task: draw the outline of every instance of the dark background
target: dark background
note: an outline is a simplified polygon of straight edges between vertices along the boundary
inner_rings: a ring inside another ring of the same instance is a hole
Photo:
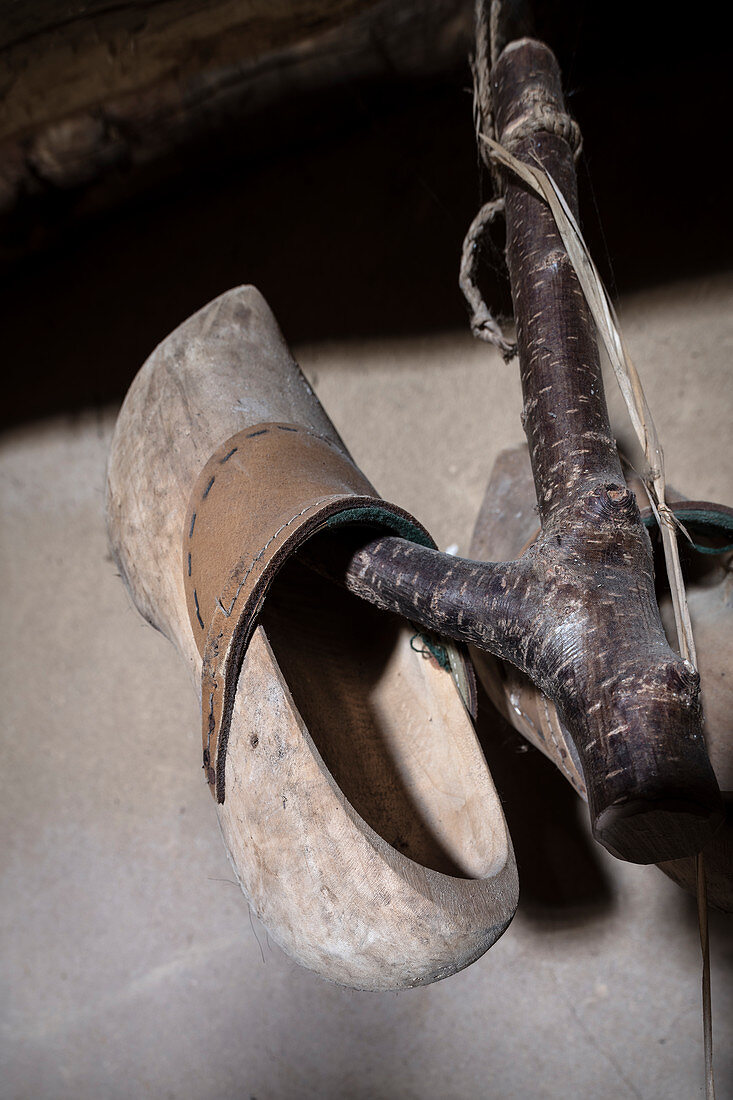
[[[290,342],[464,328],[467,313],[456,284],[462,237],[479,205],[491,192],[479,169],[474,139],[468,64],[463,62],[435,78],[415,80],[387,76],[369,82],[343,81],[329,90],[278,104],[260,117],[212,134],[151,166],[105,180],[103,200],[88,187],[26,198],[0,226],[0,315],[7,398],[2,407],[2,427],[121,400],[134,374],[156,343],[188,315],[233,284],[254,282],[268,298]],[[727,267],[730,232],[727,136],[722,110],[728,101],[729,50],[725,36],[712,25],[708,8],[696,23],[689,13],[671,19],[669,6],[578,2],[542,5],[538,30],[559,56],[569,109],[579,122],[585,139],[579,174],[583,223],[588,241],[614,295]],[[483,257],[484,291],[500,310],[509,311],[499,236]]]

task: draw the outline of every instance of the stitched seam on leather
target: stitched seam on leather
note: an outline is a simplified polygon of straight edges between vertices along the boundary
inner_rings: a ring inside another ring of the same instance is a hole
[[[214,622],[213,617],[209,626],[204,656],[205,684],[207,679],[211,688],[209,692],[209,709],[206,735],[205,764],[207,780],[218,801],[223,801],[224,797],[219,798],[219,785],[223,780],[223,773],[220,769],[221,754],[226,748],[226,743],[222,746],[223,713],[216,719],[214,715],[214,700],[226,692],[226,676],[219,664],[221,657],[219,645],[225,631],[220,630],[213,644],[216,653],[215,668],[211,668],[211,661],[206,659],[210,648],[209,640]],[[252,571],[271,545],[277,540],[284,530],[306,514],[330,502],[342,500],[371,499],[379,500],[378,496],[373,498],[368,494],[351,493],[333,493],[308,505],[279,527],[255,556],[238,584],[228,611],[221,602],[221,595],[215,602],[226,619],[230,618],[236,602]],[[236,629],[227,639],[226,646],[227,651],[237,633]],[[212,735],[215,735],[214,760],[212,764]],[[240,622],[246,611],[246,600],[245,609],[240,617]],[[213,779],[209,774],[209,767],[213,772]],[[223,656],[226,662],[228,653]]]
[[[308,512],[331,500],[338,498],[342,494],[332,494],[315,502],[314,502],[293,516],[276,531],[253,559],[247,570],[239,583],[235,594],[227,610],[221,602],[221,596],[215,601],[226,618],[230,618],[235,603],[251,572],[257,563],[263,556],[269,547],[286,528]]]
[[[326,444],[332,450],[353,463],[347,451],[325,436],[303,427],[292,425],[284,426],[278,423],[272,425],[257,431],[248,433],[244,432],[237,433],[232,439],[244,435],[247,440],[270,433],[275,428],[308,436]],[[221,602],[221,596],[215,601],[227,618],[229,618],[242,586],[246,581],[248,574],[273,540],[280,534],[282,530],[296,519],[305,514],[311,508],[316,507],[332,498],[328,497],[316,502],[295,516],[276,532],[255,558],[237,590],[228,611]],[[197,619],[203,632],[207,630],[200,615],[196,588],[194,585],[193,594]],[[200,502],[207,499],[216,478],[213,474],[200,498]],[[221,466],[240,448],[234,446],[223,458],[218,460]],[[197,509],[192,516],[188,538],[192,539],[197,516]],[[192,563],[191,552],[188,552],[188,576],[192,577]],[[207,466],[215,459],[213,455]]]
[[[235,603],[251,572],[270,546],[286,528],[307,513],[331,501],[343,498],[344,494],[331,494],[312,503],[298,513],[294,515],[276,531],[253,559],[238,586],[228,611],[221,602],[221,597],[217,598],[216,603],[226,618],[230,618]],[[214,697],[224,690],[224,683],[218,676],[212,675],[212,690],[209,695],[209,709],[206,752],[211,761],[211,745],[212,733],[216,732],[216,741],[215,752],[218,760],[220,746],[221,720],[217,721],[214,716]],[[220,631],[217,641],[221,639],[223,632]],[[212,786],[216,787],[216,776]]]

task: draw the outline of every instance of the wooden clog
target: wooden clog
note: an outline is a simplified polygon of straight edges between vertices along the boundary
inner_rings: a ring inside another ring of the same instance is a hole
[[[710,758],[724,797],[726,820],[704,850],[710,905],[733,913],[733,730],[730,725],[733,691],[730,682],[730,656],[733,651],[733,582],[730,574],[730,550],[724,558],[703,558],[687,585],[687,595],[696,643],[705,718],[705,738]],[[533,542],[539,530],[533,480],[527,445],[502,451],[496,459],[474,530],[469,554],[474,560],[511,561]],[[554,762],[583,799],[586,795],[582,771],[572,739],[567,735],[553,703],[518,669],[479,650],[471,651],[477,673],[497,709],[531,743]],[[696,862],[694,857],[660,863],[661,869],[692,894],[696,892]],[[660,600],[660,609],[669,637],[675,637],[670,596]],[[684,502],[693,511],[711,507]],[[726,521],[733,525],[733,512]],[[639,499],[642,510],[646,501]]]
[[[430,644],[450,660],[425,659],[414,625],[376,610],[304,567],[296,553],[305,541],[345,524],[394,533],[433,545],[423,527],[403,510],[380,499],[354,462],[289,353],[269,308],[255,288],[242,287],[222,295],[185,322],[158,347],[135,378],[120,413],[109,457],[107,509],[110,544],[133,600],[142,614],[175,644],[201,687],[204,773],[214,797],[227,850],[243,890],[271,934],[294,959],[331,980],[363,989],[396,989],[433,981],[463,968],[489,948],[511,921],[518,898],[516,864],[500,804],[466,709],[471,675],[459,651],[450,643]]]

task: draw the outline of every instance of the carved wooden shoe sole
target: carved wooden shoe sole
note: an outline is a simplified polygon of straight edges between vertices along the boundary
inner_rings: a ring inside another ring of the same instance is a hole
[[[388,531],[433,545],[426,531],[409,514],[382,500],[358,469],[289,353],[269,308],[254,287],[227,292],[184,323],[159,346],[136,377],[121,410],[110,453],[107,502],[110,543],[139,612],[170,639],[187,661],[202,694],[203,761],[229,855],[246,896],[272,935],[293,958],[331,980],[364,989],[396,989],[437,980],[465,967],[489,948],[511,921],[518,897],[516,865],[503,814],[466,709],[472,675],[458,649],[442,642],[443,664],[416,651],[416,628],[398,617],[379,612],[302,566],[296,554],[306,541],[347,524],[369,531]]]

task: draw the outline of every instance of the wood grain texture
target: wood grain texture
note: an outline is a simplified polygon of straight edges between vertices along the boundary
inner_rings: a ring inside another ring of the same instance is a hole
[[[331,980],[366,989],[395,989],[437,980],[464,967],[489,948],[513,917],[518,895],[516,866],[501,807],[471,724],[450,674],[412,649],[413,625],[376,611],[319,578],[303,579],[296,564],[275,586],[241,667],[229,734],[225,802],[216,809],[230,859],[246,896],[275,939],[292,957]],[[110,543],[139,611],[174,643],[200,686],[201,660],[187,611],[181,552],[185,513],[193,486],[210,453],[234,432],[267,419],[302,424],[343,448],[336,431],[289,354],[266,303],[254,288],[241,288],[222,296],[179,327],[152,355],[133,384],[119,416],[109,458],[107,507]]]
[[[0,107],[0,212],[7,217],[19,201],[73,191],[98,210],[149,188],[154,164],[167,174],[203,159],[224,168],[233,153],[258,161],[282,149],[300,129],[291,101],[336,92],[341,83],[380,78],[413,78],[444,71],[464,56],[470,42],[470,17],[460,0],[413,0],[408,4],[385,0],[338,0],[303,3],[210,3],[204,8],[177,0],[112,9],[95,3],[82,4],[75,17],[54,3],[21,7],[5,23],[5,39],[0,44],[0,68],[6,75],[5,98]]]
[[[664,636],[655,598],[650,545],[632,493],[626,487],[610,429],[592,323],[576,277],[548,208],[514,180],[506,181],[507,256],[515,308],[524,404],[523,414],[542,525],[540,550],[556,593],[579,581],[585,589],[576,606],[581,615],[564,619],[576,631],[557,670],[561,677],[575,664],[573,649],[586,650],[571,674],[578,701],[559,700],[559,711],[572,735],[582,768],[595,835],[619,856],[635,849],[640,862],[659,861],[667,844],[694,851],[705,843],[720,820],[721,803],[702,737],[698,674],[671,651]],[[498,137],[519,132],[522,111],[530,121],[537,93],[560,114],[565,112],[559,70],[550,49],[526,38],[506,47],[491,75]],[[573,152],[565,138],[538,125],[536,132],[519,138],[513,151],[519,158],[541,164],[554,178],[578,217]]]
[[[586,790],[594,835],[614,856],[645,864],[692,855],[708,842],[724,816],[721,796],[703,741],[698,672],[669,648],[657,607],[651,546],[632,492],[626,486],[610,430],[593,327],[582,292],[548,206],[513,178],[506,180],[507,257],[514,301],[524,406],[523,413],[542,528],[539,538],[519,559],[499,565],[451,559],[400,540],[382,539],[345,553],[332,569],[353,591],[383,607],[408,613],[430,628],[486,650],[516,665],[553,701],[572,742],[574,763]],[[498,136],[509,141],[516,156],[546,168],[561,188],[577,216],[573,150],[554,120],[566,118],[557,63],[549,48],[526,38],[507,46],[492,72],[492,91]]]
[[[289,0],[216,0],[203,6],[195,0],[155,0],[151,3],[104,4],[98,0],[86,0],[70,14],[68,5],[49,0],[41,4],[17,5],[0,27],[0,62],[4,76],[4,103],[0,120],[0,139],[27,133],[41,126],[96,107],[107,100],[140,91],[174,76],[180,78],[214,68],[238,64],[291,44],[330,27],[374,4],[377,0],[308,0],[296,4]]]
[[[471,538],[468,555],[475,560],[512,561],[538,538],[540,531],[533,477],[527,445],[523,444],[500,452],[495,461]],[[537,689],[530,678],[513,664],[502,661],[486,651],[472,647],[471,654],[475,669],[492,701],[502,715],[532,744],[556,764],[581,797],[587,797],[581,769],[573,743],[559,718],[555,705]]]
[[[730,553],[717,558],[698,556],[691,564],[687,582],[687,593],[698,656],[705,721],[704,736],[711,763],[723,795],[726,821],[703,849],[710,905],[722,911],[733,912],[733,739],[731,732],[733,692],[730,682],[730,661],[733,650],[733,593]],[[573,742],[554,705],[524,673],[483,651],[472,649],[472,658],[481,682],[500,712],[525,738],[552,761],[581,796],[587,797]],[[473,558],[511,559],[539,534],[528,449],[522,445],[499,454],[494,465],[471,540],[470,553]],[[661,869],[691,894],[696,894],[696,859],[688,858],[659,863]],[[668,639],[676,636],[670,595],[662,593],[659,604]],[[632,476],[630,485],[645,498],[642,483]],[[669,499],[681,499],[671,489]]]

